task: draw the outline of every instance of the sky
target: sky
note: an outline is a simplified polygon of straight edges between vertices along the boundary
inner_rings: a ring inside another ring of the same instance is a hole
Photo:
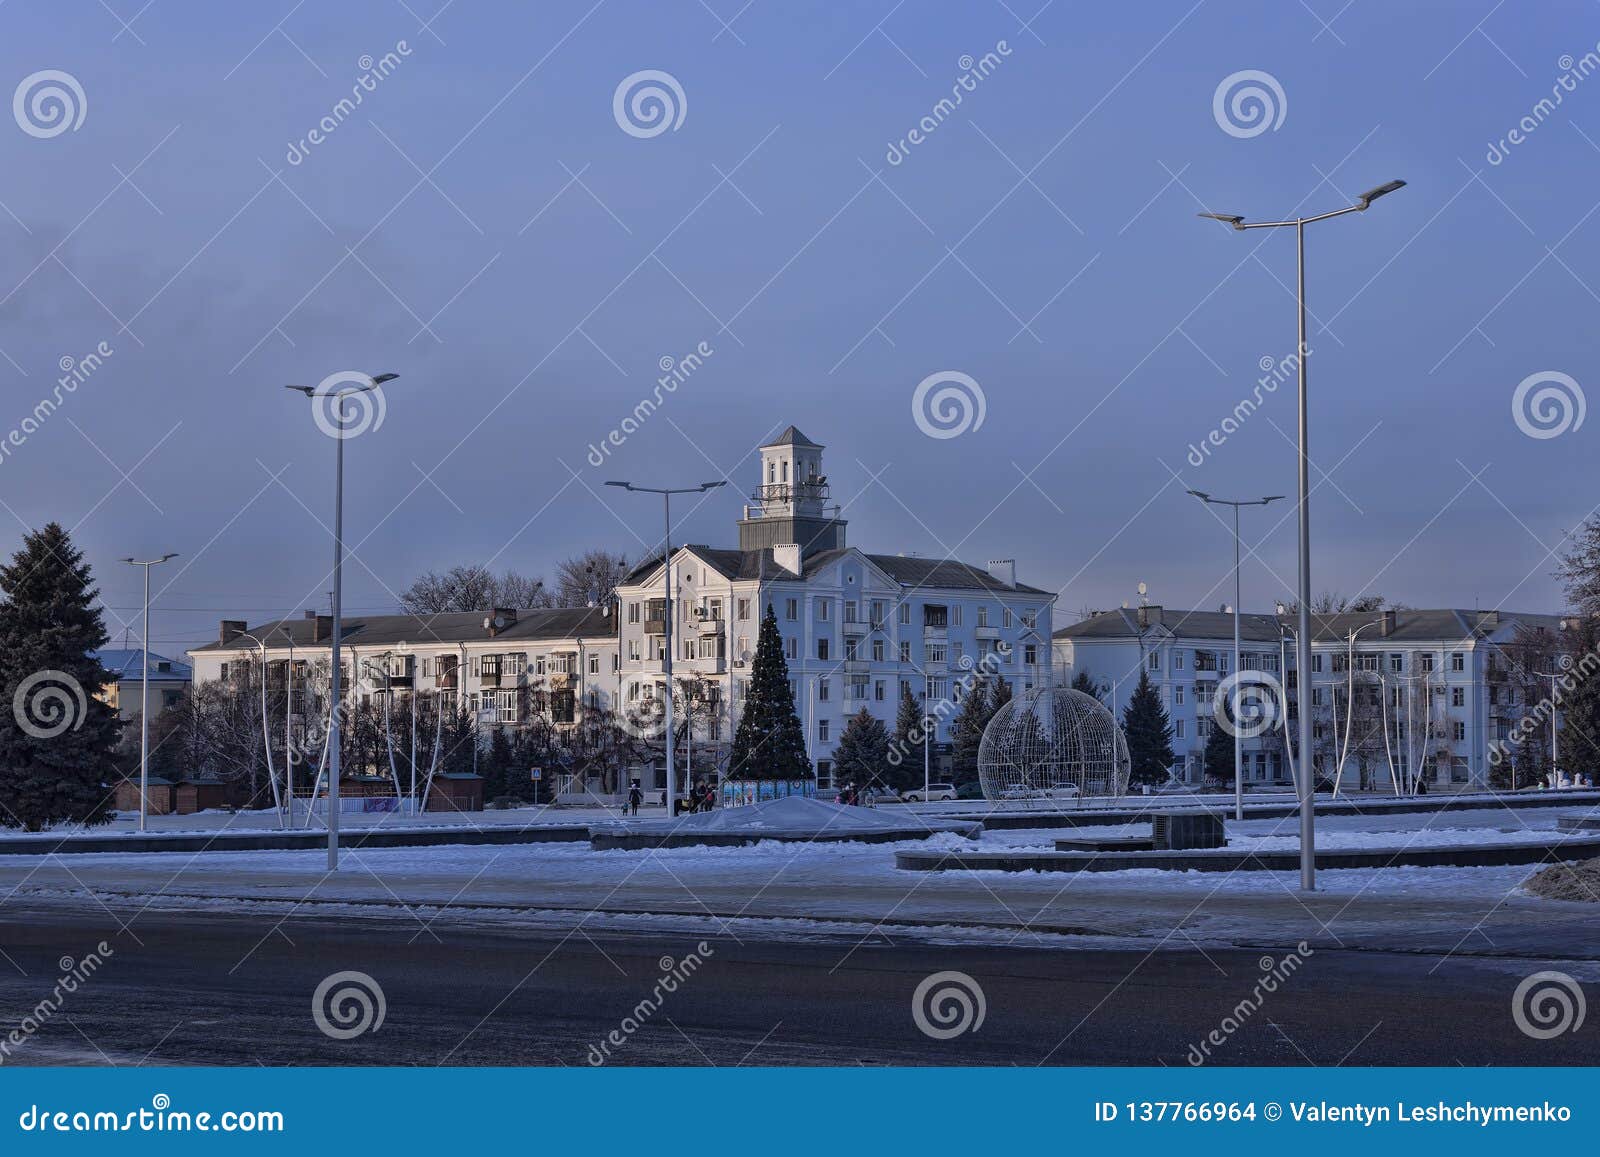
[[[1237,231],[1195,215],[1209,209],[1267,221],[1323,213],[1392,178],[1408,186],[1361,212],[1306,227],[1313,591],[1374,592],[1410,605],[1558,610],[1564,599],[1551,571],[1563,537],[1594,511],[1597,421],[1582,422],[1600,294],[1600,10],[1590,3],[1185,2],[1137,4],[582,0],[533,4],[432,0],[224,5],[176,0],[8,0],[0,12],[0,202],[0,550],[51,519],[67,526],[95,569],[115,643],[140,626],[140,574],[117,559],[180,554],[154,574],[153,648],[173,652],[214,637],[219,617],[261,619],[328,604],[335,445],[291,383],[313,385],[344,371],[399,373],[345,441],[346,610],[382,613],[418,572],[468,561],[552,577],[556,560],[596,545],[636,555],[661,541],[659,503],[602,484],[731,484],[680,508],[676,540],[732,546],[759,444],[791,422],[819,443],[853,544],[876,553],[1015,559],[1020,580],[1057,592],[1056,625],[1130,600],[1209,609],[1232,599],[1231,523],[1184,491],[1240,498],[1296,493],[1294,230]],[[1244,606],[1264,610],[1296,589],[1294,504],[1245,510]]]

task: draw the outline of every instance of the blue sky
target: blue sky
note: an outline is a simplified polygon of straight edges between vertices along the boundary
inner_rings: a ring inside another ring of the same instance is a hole
[[[0,97],[43,69],[69,73],[84,94],[79,127],[41,137],[0,116],[0,427],[17,430],[71,359],[108,344],[105,363],[0,459],[3,544],[53,517],[71,528],[99,573],[113,631],[137,623],[138,577],[117,556],[181,551],[162,577],[156,637],[169,651],[209,636],[224,613],[258,619],[325,600],[333,446],[284,384],[356,368],[396,371],[382,426],[348,442],[346,606],[377,612],[421,569],[472,559],[537,573],[590,544],[636,553],[658,539],[656,506],[600,485],[608,476],[672,484],[725,476],[736,482],[686,515],[680,539],[730,544],[758,441],[791,421],[820,442],[855,544],[873,551],[1016,558],[1022,579],[1060,592],[1057,621],[1133,598],[1139,580],[1165,605],[1215,606],[1230,596],[1228,531],[1183,492],[1294,493],[1294,396],[1283,386],[1195,467],[1186,458],[1294,345],[1292,232],[1237,233],[1194,216],[1203,206],[1263,218],[1322,211],[1395,176],[1410,185],[1371,210],[1308,229],[1315,588],[1377,592],[1413,604],[1556,609],[1550,552],[1600,501],[1591,480],[1600,420],[1535,439],[1514,421],[1512,395],[1528,376],[1555,371],[1594,388],[1600,75],[1571,80],[1558,108],[1533,111],[1600,41],[1600,9],[1585,3],[1188,3],[1143,5],[701,2],[215,4],[12,0],[0,7]],[[1292,506],[1247,518],[1246,605],[1266,608],[1295,582]],[[948,370],[978,383],[984,422],[951,438],[927,437],[912,416],[917,383]],[[612,111],[618,84],[644,69],[668,73],[683,93],[681,124],[650,137],[626,133]],[[586,458],[655,386],[659,363],[703,344],[714,352],[598,469]],[[1217,120],[1213,99],[1226,77],[1266,72],[1283,94],[1271,129]],[[287,154],[358,83],[363,56],[399,60],[335,129],[292,164]],[[933,110],[985,52],[997,62],[947,117]],[[886,155],[927,115],[939,122],[895,164]],[[1495,164],[1486,153],[1529,115],[1538,123]]]

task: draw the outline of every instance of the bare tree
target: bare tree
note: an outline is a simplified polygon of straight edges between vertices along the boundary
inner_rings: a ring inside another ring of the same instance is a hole
[[[616,587],[630,570],[626,556],[595,548],[565,559],[557,567],[555,604],[564,607],[582,607],[590,604],[603,605],[612,595]]]
[[[542,579],[507,571],[497,576],[485,566],[477,564],[455,566],[442,573],[429,571],[418,577],[400,596],[402,608],[409,613],[422,614],[487,611],[497,607],[525,609],[555,606],[554,597],[546,590]]]

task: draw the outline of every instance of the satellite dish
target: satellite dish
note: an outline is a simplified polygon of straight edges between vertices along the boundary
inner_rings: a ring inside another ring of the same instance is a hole
[[[1147,584],[1142,581],[1137,584],[1137,591],[1140,596],[1143,596],[1147,594]]]

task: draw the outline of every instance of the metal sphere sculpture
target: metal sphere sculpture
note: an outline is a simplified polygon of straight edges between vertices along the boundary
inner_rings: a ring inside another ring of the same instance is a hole
[[[996,802],[1065,801],[1085,797],[1118,797],[1126,792],[1132,767],[1125,737],[1112,712],[1094,696],[1069,688],[1048,686],[1023,693],[1007,702],[988,723],[981,740],[978,759],[980,782],[986,800]]]

